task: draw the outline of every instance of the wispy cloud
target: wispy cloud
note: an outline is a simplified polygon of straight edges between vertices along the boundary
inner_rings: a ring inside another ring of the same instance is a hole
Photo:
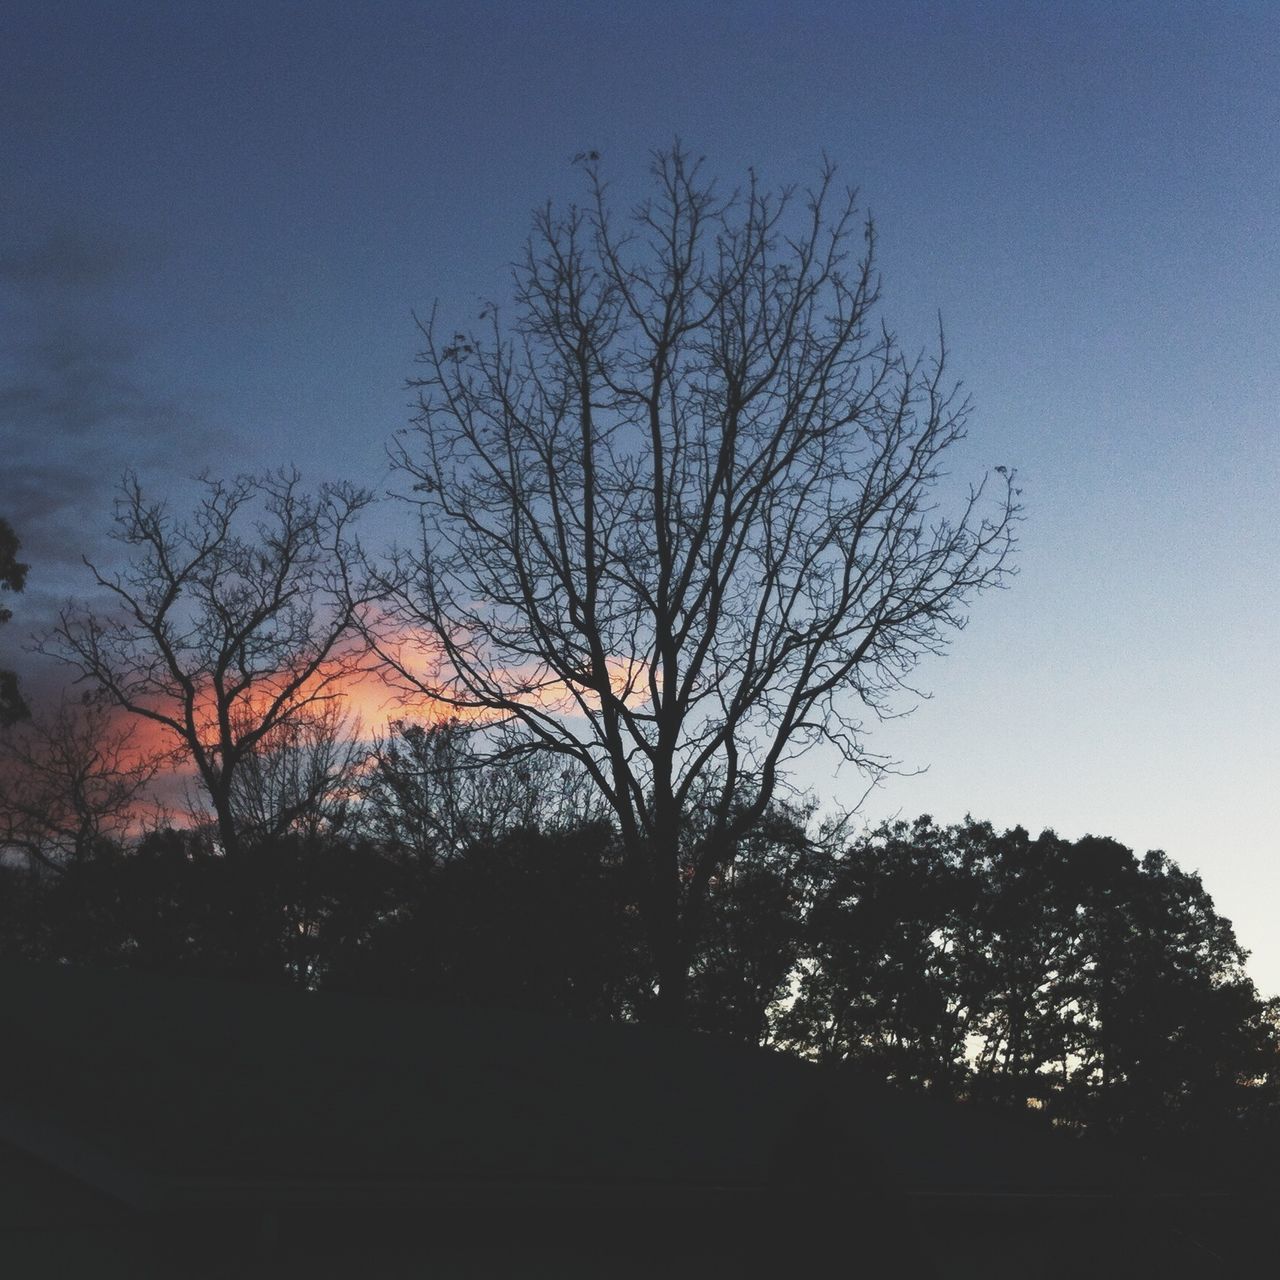
[[[158,267],[160,252],[119,231],[61,229],[20,250],[0,255],[0,302],[5,320],[0,350],[0,437],[6,464],[0,508],[19,532],[33,567],[55,572],[100,546],[109,522],[111,485],[125,468],[144,468],[179,437],[190,446],[208,433],[203,421],[169,389],[157,388],[139,371],[148,333],[127,319],[119,295]],[[192,453],[189,447],[181,452],[189,470]]]
[[[137,323],[126,296],[162,264],[161,252],[122,231],[103,228],[58,228],[0,256],[0,510],[21,537],[23,558],[32,565],[26,593],[17,601],[11,631],[29,635],[46,630],[61,599],[85,585],[80,560],[85,555],[109,561],[113,486],[127,467],[144,471],[180,461],[183,477],[199,469],[197,457],[213,434],[204,419],[181,399],[181,388],[160,387],[144,369],[149,335],[162,321]],[[16,637],[3,638],[10,666]]]
[[[0,281],[46,299],[50,290],[69,291],[73,294],[99,289],[127,278],[157,259],[158,253],[125,233],[100,229],[88,233],[64,227],[49,231],[34,246],[0,253]]]

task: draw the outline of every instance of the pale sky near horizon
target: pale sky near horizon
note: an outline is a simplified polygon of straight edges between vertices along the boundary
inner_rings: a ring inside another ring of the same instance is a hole
[[[767,182],[809,179],[825,152],[878,220],[886,315],[910,346],[929,343],[941,311],[954,365],[977,406],[955,473],[1016,466],[1026,505],[1017,580],[979,601],[950,655],[920,671],[932,699],[909,718],[876,729],[871,744],[929,772],[889,782],[867,801],[868,817],[919,814],[1112,836],[1197,870],[1246,945],[1263,992],[1280,993],[1280,840],[1276,839],[1280,495],[1280,7],[1262,3],[658,3],[59,3],[10,0],[0,15],[0,459],[0,508],[25,540],[31,585],[0,643],[6,656],[65,593],[85,586],[78,555],[102,544],[115,479],[127,464],[163,485],[208,466],[220,472],[296,461],[310,480],[347,477],[384,488],[386,442],[407,419],[416,307],[471,321],[482,297],[501,293],[535,205],[579,194],[570,156],[594,148],[624,190],[642,181],[648,153],[679,135],[730,186],[753,164]],[[819,795],[855,796],[859,784],[816,756],[798,774]]]

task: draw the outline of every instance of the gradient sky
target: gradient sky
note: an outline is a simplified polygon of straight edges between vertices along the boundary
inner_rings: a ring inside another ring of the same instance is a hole
[[[310,480],[346,477],[386,487],[385,443],[407,419],[416,307],[469,323],[484,296],[501,296],[534,205],[579,193],[571,155],[596,148],[624,193],[642,181],[648,153],[678,135],[731,185],[753,164],[767,181],[807,180],[825,151],[878,219],[887,315],[910,347],[929,342],[938,310],[977,410],[956,473],[1016,465],[1027,505],[1018,577],[1008,591],[981,599],[951,655],[921,673],[934,699],[872,740],[925,775],[891,781],[866,803],[868,816],[976,817],[1163,848],[1204,881],[1254,957],[1251,971],[1266,993],[1280,992],[1277,681],[1280,347],[1280,7],[1272,3],[597,3],[77,3],[8,1],[0,15],[0,505],[26,543],[31,585],[3,639],[8,653],[67,592],[85,588],[79,553],[102,548],[114,480],[127,464],[166,488],[206,466],[220,472],[296,461]],[[800,781],[851,800],[859,784],[815,756]],[[376,532],[393,538],[396,512],[386,511]]]

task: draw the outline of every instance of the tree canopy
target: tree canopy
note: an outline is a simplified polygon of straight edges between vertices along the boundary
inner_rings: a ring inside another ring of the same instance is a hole
[[[1071,843],[1048,831],[1033,839],[1021,827],[1000,834],[984,822],[941,828],[927,818],[889,826],[846,847],[808,915],[796,999],[779,1014],[779,1035],[801,1051],[829,1060],[861,1063],[907,1086],[1042,1111],[1063,1123],[1150,1124],[1244,1111],[1264,1097],[1273,1105],[1277,1079],[1276,1003],[1262,1001],[1244,970],[1245,953],[1195,874],[1185,872],[1159,851],[1139,856],[1113,840],[1087,836]]]
[[[691,1026],[743,1044],[768,1046],[943,1097],[1037,1114],[1062,1126],[1119,1130],[1141,1138],[1276,1116],[1280,1068],[1276,1002],[1262,999],[1243,970],[1245,953],[1200,881],[1158,851],[1139,856],[1112,840],[997,830],[977,821],[944,828],[925,818],[858,835],[776,803],[709,886],[703,928],[691,958],[686,1020]],[[644,1018],[653,1001],[653,963],[631,867],[615,824],[579,809],[572,779],[524,778],[474,752],[474,739],[451,728],[405,728],[348,803],[344,819],[259,835],[228,859],[207,832],[169,829],[131,835],[118,820],[112,778],[81,793],[81,811],[98,797],[104,809],[81,843],[73,821],[46,838],[44,857],[0,863],[0,950],[33,958],[224,976],[604,1020]]]

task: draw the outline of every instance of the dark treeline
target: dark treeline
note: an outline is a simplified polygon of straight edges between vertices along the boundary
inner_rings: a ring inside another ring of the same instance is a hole
[[[1269,1118],[1276,1103],[1276,1002],[1262,1000],[1243,970],[1244,953],[1198,878],[1158,852],[1139,857],[1113,840],[997,831],[984,822],[942,827],[926,817],[860,835],[778,803],[711,886],[690,970],[688,1023],[716,1035],[861,1068],[909,1089],[1041,1113],[1058,1124],[1151,1134]],[[461,728],[401,725],[364,760],[334,760],[335,733],[277,743],[239,793],[240,813],[253,833],[231,857],[216,842],[217,823],[186,830],[162,825],[139,837],[93,827],[69,805],[64,825],[90,832],[83,842],[28,821],[24,859],[12,793],[5,805],[10,855],[3,871],[0,946],[9,957],[116,966],[550,1012],[588,1019],[642,1019],[653,1014],[657,978],[619,838],[579,776],[536,755],[510,766],[484,763]]]

